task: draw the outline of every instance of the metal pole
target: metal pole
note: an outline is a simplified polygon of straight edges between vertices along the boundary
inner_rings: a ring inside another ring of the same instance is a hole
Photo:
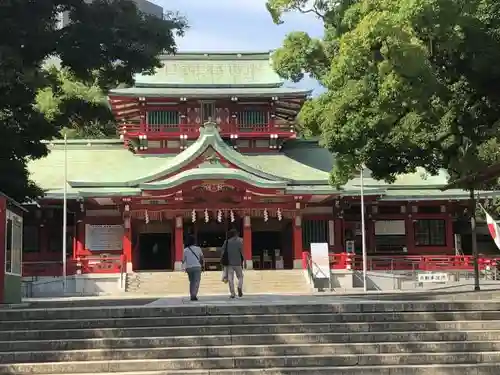
[[[63,248],[62,254],[63,257],[62,262],[63,268],[62,272],[63,278],[63,293],[66,293],[67,287],[67,225],[67,189],[68,173],[67,142],[67,135],[65,132],[64,137],[64,175],[63,198],[63,213],[62,236]]]
[[[474,271],[474,291],[480,291],[480,279],[479,260],[479,256],[477,242],[476,216],[476,201],[473,187],[470,190],[470,203],[469,207],[470,211],[471,238],[472,242],[473,267]]]
[[[368,288],[367,287],[367,260],[366,237],[365,215],[364,192],[364,179],[363,172],[364,168],[362,165],[360,175],[360,188],[361,210],[361,220],[362,242],[363,278],[364,291],[367,292]]]

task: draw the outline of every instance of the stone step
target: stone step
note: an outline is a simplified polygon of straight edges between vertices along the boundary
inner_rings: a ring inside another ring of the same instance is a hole
[[[339,301],[339,303],[317,303],[315,299],[301,304],[296,302],[290,303],[284,302],[274,305],[255,303],[250,300],[244,300],[224,303],[207,305],[201,303],[160,307],[142,306],[125,307],[96,306],[83,309],[79,307],[54,308],[20,309],[0,309],[0,321],[67,319],[90,319],[113,318],[140,317],[186,316],[217,315],[237,315],[302,314],[336,314],[363,313],[367,314],[380,313],[391,315],[398,312],[427,312],[431,313],[444,312],[489,311],[500,311],[500,302],[494,301],[454,302],[425,301],[411,302],[353,302]]]
[[[168,326],[140,327],[114,328],[65,329],[43,330],[13,330],[0,332],[0,341],[16,340],[65,339],[104,338],[119,337],[152,337],[156,335],[164,336],[227,335],[263,334],[274,333],[278,334],[283,333],[342,333],[365,332],[403,332],[426,331],[451,331],[500,330],[500,321],[463,321],[441,322],[387,322],[365,323],[323,323],[248,325],[232,325]]]
[[[312,375],[497,375],[500,363],[486,363],[488,364],[448,365],[390,366],[381,366],[327,367],[286,368],[251,369],[229,370],[178,370],[127,372],[100,373],[100,375],[305,375],[303,374]],[[85,375],[81,373],[72,375]],[[60,375],[58,374],[46,374],[49,375]]]
[[[307,334],[256,334],[232,336],[228,335],[205,336],[135,337],[113,337],[107,338],[46,340],[40,339],[24,341],[18,338],[12,341],[0,341],[0,352],[44,351],[81,350],[94,349],[98,350],[136,348],[222,346],[276,345],[283,344],[292,345],[333,344],[344,343],[350,345],[364,344],[376,345],[380,343],[408,343],[431,342],[459,342],[468,341],[472,342],[487,341],[493,342],[500,341],[500,330],[468,331],[458,330],[460,331],[427,331],[405,332],[375,332]]]
[[[200,358],[252,357],[299,356],[351,355],[355,353],[366,355],[387,354],[401,355],[406,354],[426,353],[431,352],[436,354],[440,353],[479,352],[500,352],[500,341],[470,342],[460,341],[458,342],[405,342],[383,343],[331,344],[288,345],[284,344],[274,345],[218,346],[184,347],[122,348],[52,351],[36,351],[6,352],[0,353],[0,363],[67,362],[115,360],[128,360]]]
[[[397,355],[391,354],[349,354],[318,356],[283,356],[249,357],[208,358],[125,360],[70,362],[25,363],[19,364],[0,364],[0,373],[21,375],[26,374],[63,374],[115,372],[174,370],[192,370],[229,369],[236,370],[277,368],[275,367],[289,368],[304,367],[309,374],[306,367],[332,367],[341,366],[345,367],[352,366],[358,369],[362,366],[387,366],[432,364],[437,365],[450,364],[500,364],[500,352],[463,352],[461,353],[406,353]]]
[[[141,287],[137,289],[131,289],[126,292],[131,295],[144,296],[182,296],[189,297],[189,291],[187,283],[180,286],[170,287],[161,287],[157,286],[147,287]],[[301,291],[300,286],[294,287],[264,287],[260,286],[253,288],[245,285],[243,290],[245,295],[255,295],[262,294],[263,289],[269,294],[303,294],[307,292]],[[229,289],[227,285],[219,285],[215,286],[201,286],[198,293],[198,297],[221,295],[229,295]],[[307,293],[311,293],[308,290]]]
[[[304,277],[302,270],[276,270],[270,271],[246,270],[244,276],[245,284],[244,289],[246,293],[257,293],[262,291],[263,285],[268,292],[300,292],[308,294],[311,293],[311,289]],[[164,293],[170,295],[176,295],[185,294],[187,289],[187,278],[185,274],[181,272],[140,272],[127,275],[127,292],[135,294],[145,294],[147,295]],[[203,273],[200,288],[200,294],[218,294],[227,293],[227,286],[221,282],[221,271],[209,271]]]
[[[377,322],[406,322],[415,321],[426,322],[449,321],[500,321],[500,311],[468,311],[466,312],[439,312],[433,313],[429,312],[421,313],[404,312],[388,314],[384,313],[362,314],[358,313],[348,314],[300,314],[239,315],[183,316],[149,317],[140,318],[138,317],[117,319],[113,318],[89,319],[83,320],[78,319],[54,320],[0,321],[0,331],[22,330],[45,329],[43,330],[58,329],[111,328],[144,327],[160,326],[215,325],[290,324],[319,323],[343,323],[362,322],[366,323]]]

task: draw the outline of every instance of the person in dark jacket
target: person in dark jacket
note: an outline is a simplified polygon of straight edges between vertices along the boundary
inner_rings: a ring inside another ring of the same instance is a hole
[[[238,297],[243,297],[243,268],[245,260],[243,253],[243,240],[236,229],[231,229],[228,234],[228,237],[224,243],[221,261],[222,266],[227,267],[227,276],[230,294],[230,298],[235,298],[236,295],[234,281],[235,273],[238,280]]]

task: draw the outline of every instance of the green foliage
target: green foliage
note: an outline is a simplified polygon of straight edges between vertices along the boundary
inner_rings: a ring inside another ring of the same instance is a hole
[[[26,166],[29,160],[44,157],[48,151],[42,140],[57,137],[61,128],[69,126],[75,132],[86,123],[91,127],[102,129],[95,119],[109,116],[109,110],[105,111],[101,101],[103,92],[120,83],[130,83],[134,74],[142,72],[151,72],[160,65],[159,54],[175,52],[175,34],[181,34],[186,26],[185,20],[173,14],[167,14],[163,20],[141,14],[133,3],[127,0],[95,0],[89,4],[82,0],[60,0],[16,1],[0,1],[0,13],[3,19],[0,28],[0,138],[5,140],[0,149],[0,190],[20,201],[39,196],[43,193],[30,179]],[[74,79],[63,79],[52,71],[42,68],[48,60],[58,60],[63,68],[61,75],[70,74]],[[58,14],[63,11],[69,12],[72,23],[62,29],[57,28]]]
[[[42,88],[37,94],[36,101],[36,106],[55,127],[62,133],[66,134],[68,138],[104,138],[116,136],[116,124],[106,96],[96,82],[87,83],[80,81],[67,69],[59,69],[50,65],[46,72],[50,85]]]
[[[306,134],[320,136],[323,145],[337,156],[331,177],[333,185],[342,185],[364,164],[371,170],[375,178],[392,182],[397,174],[411,173],[421,166],[433,175],[443,168],[449,172],[451,179],[467,176],[500,160],[499,144],[500,92],[500,5],[495,0],[331,0],[311,3],[318,5],[312,10],[325,24],[325,37],[321,40],[312,40],[303,33],[290,34],[275,55],[276,70],[285,78],[299,79],[305,72],[317,77],[327,90],[323,95],[308,102],[299,116],[300,125]],[[279,22],[283,13],[296,10],[307,13],[307,2],[288,0],[269,0],[268,5],[274,20]],[[492,187],[475,185],[466,188]]]

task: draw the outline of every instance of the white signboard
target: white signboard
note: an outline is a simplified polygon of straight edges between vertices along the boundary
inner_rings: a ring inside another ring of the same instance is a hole
[[[124,225],[95,225],[87,224],[85,227],[85,247],[91,251],[102,251],[123,250],[123,245]]]
[[[418,275],[418,282],[421,283],[427,283],[431,282],[436,283],[445,283],[449,281],[449,277],[447,273],[421,273],[419,274]]]
[[[311,243],[310,246],[311,251],[312,267],[313,274],[315,278],[320,279],[330,279],[330,269],[329,250],[328,243]]]

